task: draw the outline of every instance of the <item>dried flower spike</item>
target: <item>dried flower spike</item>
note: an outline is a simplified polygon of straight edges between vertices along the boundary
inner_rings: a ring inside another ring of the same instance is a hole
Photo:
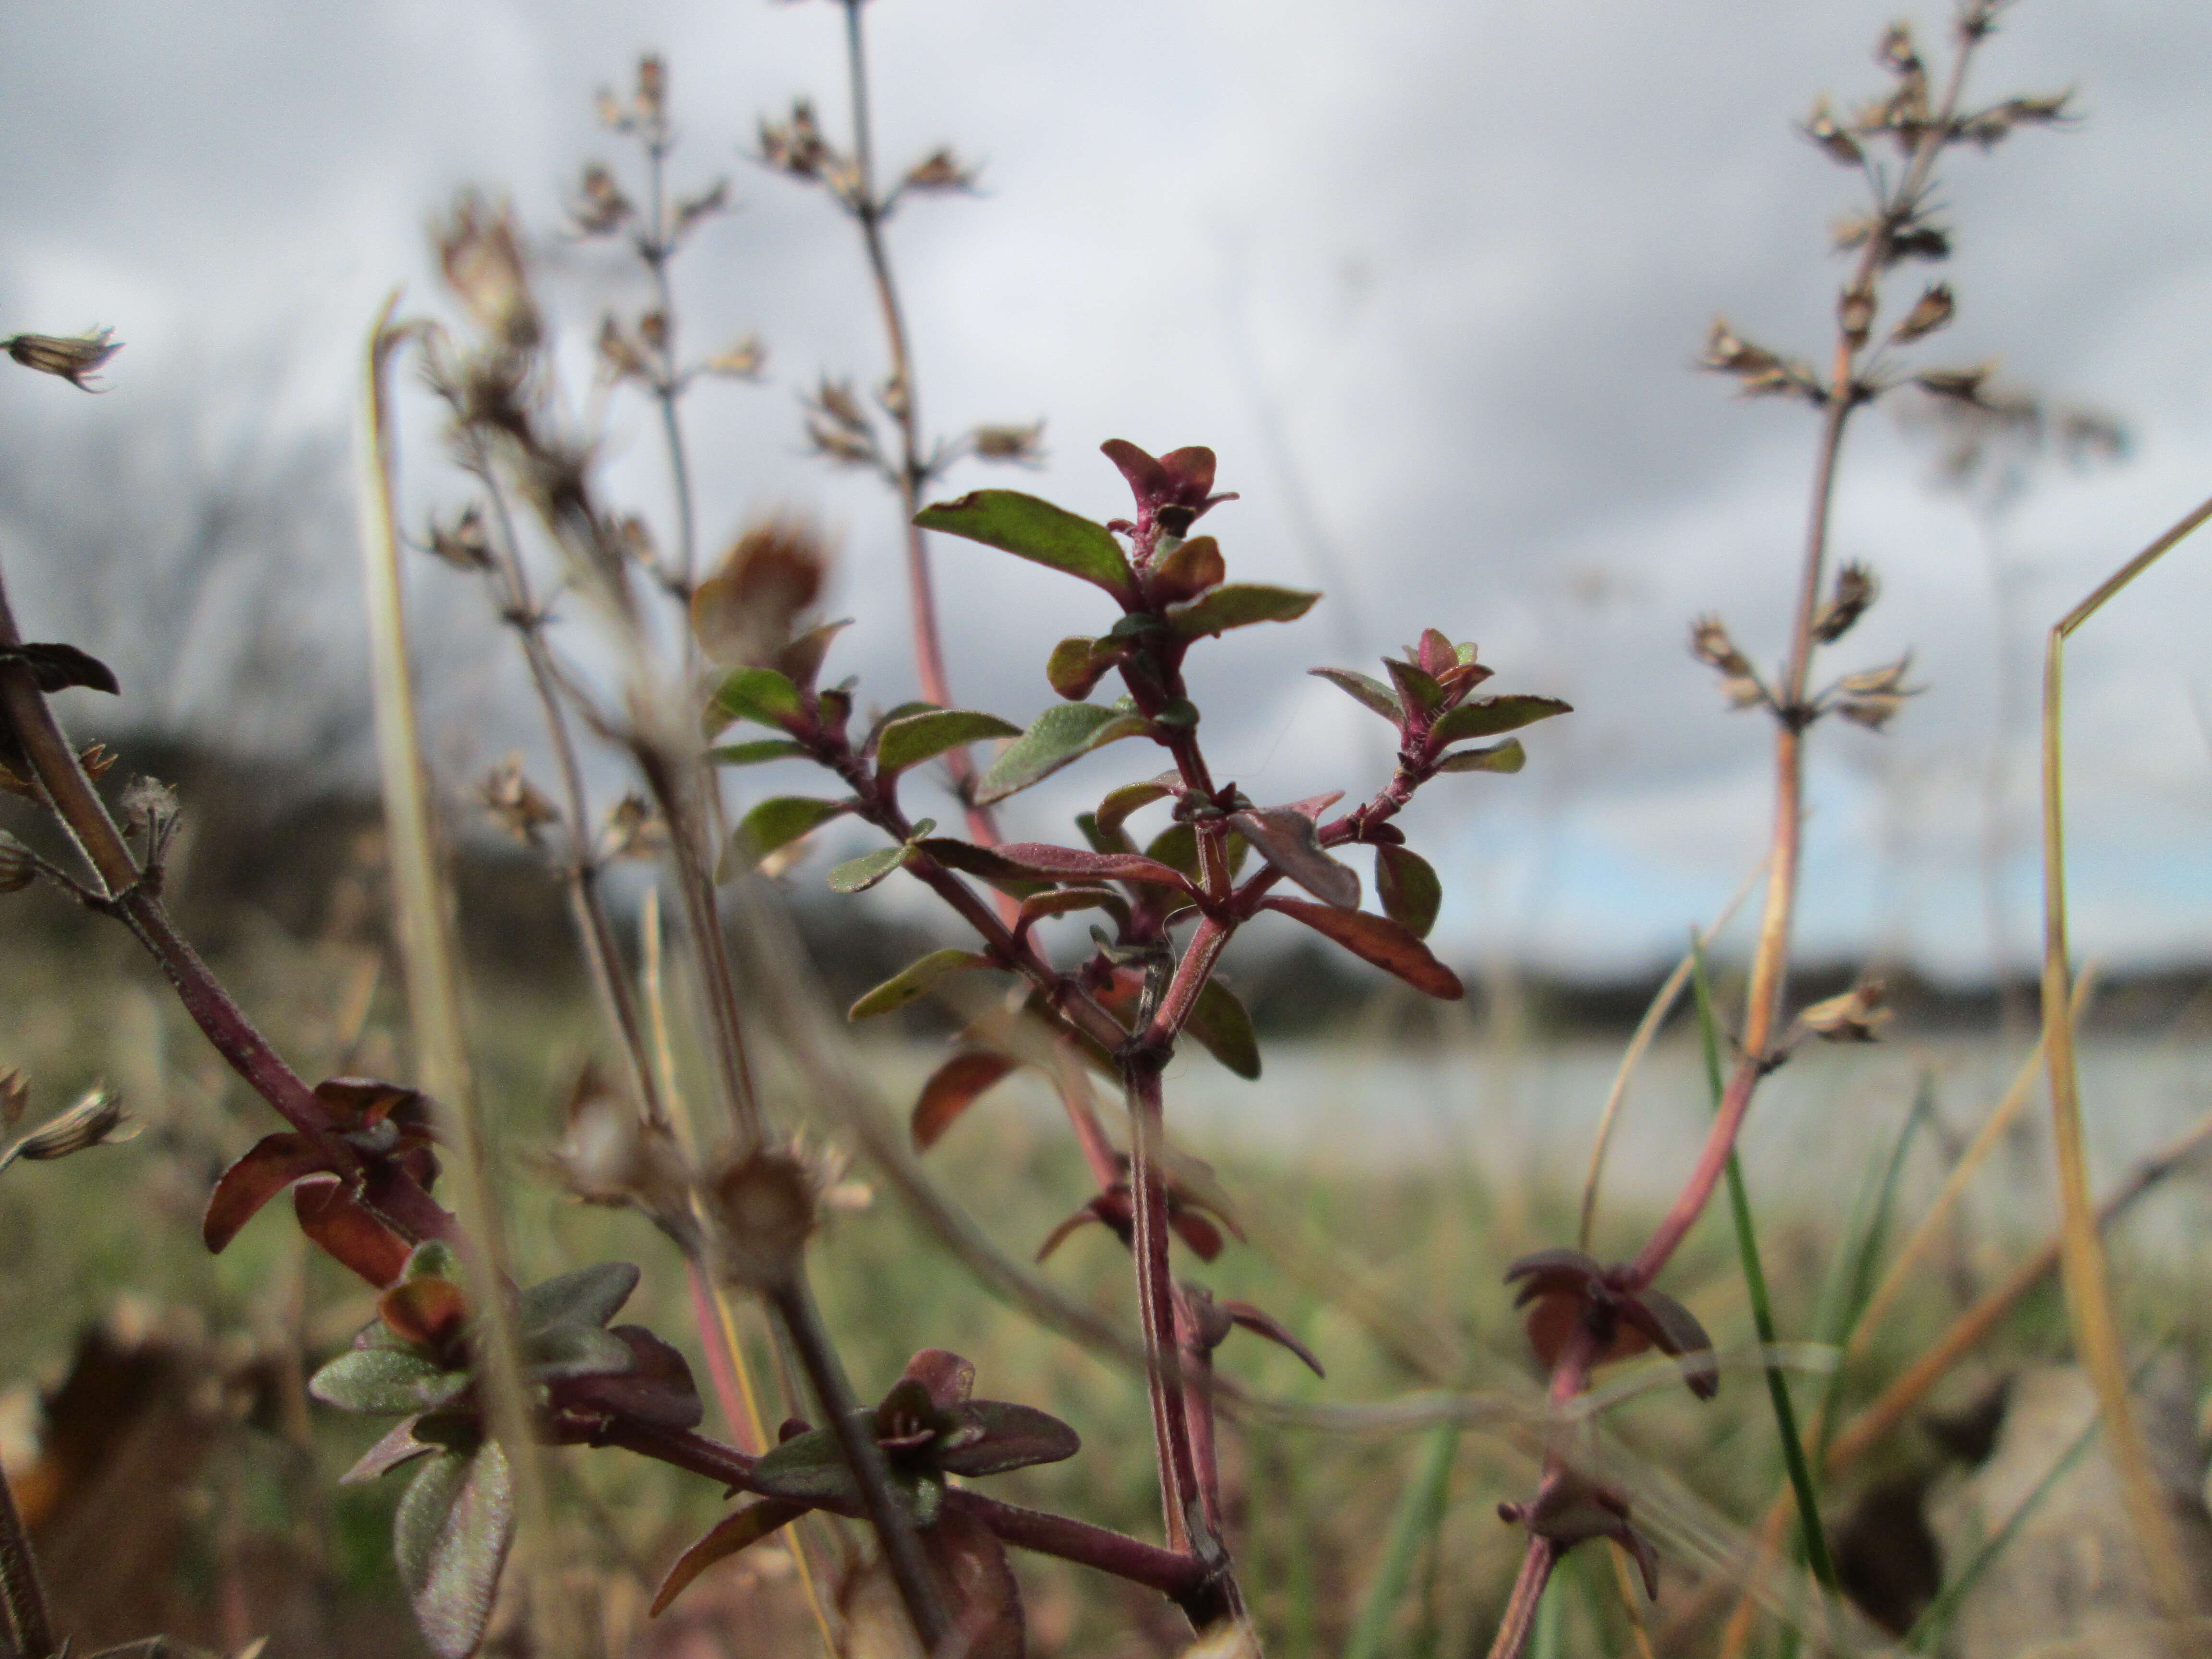
[[[519,842],[533,842],[540,828],[560,820],[559,810],[525,777],[520,750],[510,754],[479,786],[479,798],[489,811]]]
[[[605,165],[595,162],[586,166],[580,180],[577,199],[571,208],[571,220],[578,234],[589,236],[611,235],[621,228],[634,215],[633,205],[621,190]]]
[[[83,391],[96,392],[101,389],[90,384],[90,377],[122,348],[112,339],[112,329],[103,329],[93,333],[75,337],[56,337],[29,333],[17,334],[0,343],[16,363],[38,372],[66,379]]]
[[[1929,287],[1911,310],[1891,333],[1891,343],[1900,344],[1917,340],[1943,327],[1951,320],[1955,306],[1949,284],[1940,283]]]
[[[1879,596],[1879,583],[1871,571],[1860,562],[1850,562],[1838,569],[1832,594],[1817,613],[1813,624],[1813,636],[1821,643],[1832,643],[1844,635]]]
[[[1869,978],[1845,993],[1810,1006],[1799,1014],[1799,1021],[1809,1030],[1830,1042],[1869,1042],[1876,1040],[1881,1027],[1893,1016],[1886,1003],[1886,987],[1880,979]]]
[[[0,1171],[18,1159],[51,1162],[103,1144],[119,1144],[135,1138],[138,1131],[124,1110],[119,1098],[96,1086],[72,1107],[0,1152]]]

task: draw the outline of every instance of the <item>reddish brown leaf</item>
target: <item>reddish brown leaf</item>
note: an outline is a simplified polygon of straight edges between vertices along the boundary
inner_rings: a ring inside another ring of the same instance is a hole
[[[1361,885],[1357,873],[1329,855],[1320,845],[1313,817],[1292,806],[1234,812],[1227,820],[1273,867],[1330,904],[1349,911],[1358,908]]]
[[[764,1498],[738,1510],[725,1518],[679,1557],[662,1581],[648,1609],[648,1617],[659,1616],[678,1594],[709,1566],[750,1547],[807,1511],[809,1504],[777,1498]]]
[[[917,1151],[927,1151],[967,1107],[1021,1064],[1012,1056],[994,1051],[975,1050],[955,1054],[935,1071],[923,1086],[911,1116],[911,1134]]]
[[[994,850],[1000,858],[1020,872],[1061,880],[1116,879],[1192,890],[1184,875],[1154,860],[1134,854],[1099,854],[1048,843],[1005,843]]]
[[[1459,1000],[1465,994],[1461,981],[1416,936],[1388,919],[1367,913],[1284,897],[1271,896],[1262,901],[1264,908],[1279,911],[1316,929],[1363,959],[1393,974],[1426,994],[1442,1000]]]
[[[1175,1207],[1171,1201],[1169,1225],[1188,1248],[1204,1261],[1210,1263],[1218,1258],[1224,1247],[1224,1239],[1218,1228],[1205,1217],[1192,1211]]]
[[[1155,605],[1164,605],[1193,599],[1226,580],[1225,563],[1215,538],[1200,535],[1180,544],[1153,568],[1151,584],[1152,597]]]
[[[927,1553],[940,1581],[953,1628],[949,1642],[969,1659],[1024,1659],[1024,1621],[1018,1586],[1002,1543],[983,1522],[949,1506],[921,1536]]]
[[[343,1077],[326,1079],[316,1086],[313,1093],[343,1126],[350,1129],[371,1126],[395,1115],[405,1117],[414,1114],[400,1112],[402,1107],[419,1105],[422,1098],[417,1090],[378,1079]]]
[[[902,1373],[902,1379],[921,1382],[933,1406],[941,1410],[968,1401],[972,1395],[975,1376],[974,1364],[957,1354],[938,1349],[926,1349],[914,1354]]]
[[[277,1132],[265,1136],[224,1171],[210,1194],[203,1220],[203,1239],[210,1253],[220,1253],[266,1201],[297,1179],[327,1169],[328,1158],[310,1137],[295,1132]]]
[[[386,1326],[407,1343],[438,1350],[456,1335],[467,1316],[460,1286],[436,1276],[409,1279],[391,1288],[379,1300],[379,1314]]]
[[[295,1188],[295,1212],[302,1231],[328,1255],[380,1289],[398,1282],[404,1272],[410,1248],[387,1224],[354,1200],[337,1177],[325,1176],[302,1180]]]
[[[1325,1376],[1324,1368],[1314,1353],[1284,1325],[1250,1303],[1231,1299],[1220,1304],[1234,1323],[1278,1344],[1298,1358],[1318,1376]]]

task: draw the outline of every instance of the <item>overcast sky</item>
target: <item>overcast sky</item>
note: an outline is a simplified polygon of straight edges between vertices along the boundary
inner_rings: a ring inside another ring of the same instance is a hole
[[[1717,609],[1762,661],[1781,653],[1814,433],[1807,410],[1740,401],[1689,368],[1717,311],[1760,342],[1820,356],[1837,279],[1825,228],[1855,205],[1853,179],[1791,131],[1817,94],[1871,96],[1885,5],[1317,3],[1317,0],[877,0],[868,11],[885,166],[947,143],[984,169],[981,197],[916,202],[893,226],[932,427],[1046,417],[1052,464],[1022,478],[963,467],[946,489],[1014,483],[1103,519],[1127,507],[1098,441],[1212,445],[1239,501],[1212,517],[1236,575],[1329,589],[1307,623],[1231,635],[1195,665],[1216,769],[1263,800],[1377,785],[1389,764],[1385,727],[1302,669],[1371,660],[1430,623],[1479,641],[1503,688],[1563,694],[1579,712],[1531,732],[1523,775],[1440,780],[1408,822],[1447,879],[1446,942],[1594,970],[1647,962],[1725,902],[1764,845],[1770,733],[1721,702],[1681,644],[1692,615]],[[819,511],[844,537],[837,610],[860,617],[840,656],[886,704],[911,695],[895,518],[885,498],[802,454],[794,393],[824,372],[876,380],[884,361],[852,232],[817,197],[746,161],[757,118],[811,93],[836,135],[847,121],[837,8],[740,1],[372,0],[351,5],[88,0],[14,8],[0,76],[0,330],[113,325],[127,344],[101,400],[11,377],[1,416],[16,475],[104,483],[229,462],[244,448],[321,458],[329,514],[296,529],[307,631],[331,642],[320,673],[357,684],[357,604],[343,522],[345,428],[362,331],[390,287],[434,307],[422,228],[460,184],[493,185],[549,233],[582,161],[622,153],[594,125],[591,95],[652,48],[671,59],[683,184],[729,173],[743,209],[700,235],[678,279],[685,337],[701,349],[757,331],[771,353],[768,384],[702,389],[690,411],[710,537],[778,504]],[[1835,544],[1877,567],[1885,598],[1832,660],[1841,671],[1911,649],[1926,693],[1881,738],[1831,722],[1817,732],[1803,940],[1816,955],[1901,951],[1952,975],[1986,969],[1984,773],[2002,736],[2007,937],[2024,954],[2036,938],[2033,718],[2042,627],[2212,487],[2212,179],[2203,158],[2212,9],[2169,0],[2124,8],[2028,0],[1977,65],[1969,101],[2075,87],[2085,122],[1953,158],[1943,184],[1960,312],[1929,362],[2001,360],[2017,383],[2123,416],[2136,441],[2124,467],[2046,477],[1998,525],[1932,486],[1928,446],[1878,409],[1851,435]],[[2069,676],[2078,940],[2121,962],[2202,957],[2212,926],[2209,544],[2184,551],[2081,636]],[[961,700],[1025,720],[1051,699],[1040,667],[1052,639],[1104,623],[1090,590],[964,544],[939,544],[950,653]],[[124,631],[127,577],[57,552],[16,490],[0,500],[10,574],[96,646]],[[448,753],[496,752],[513,678],[454,644],[453,589],[429,580]],[[649,510],[665,509],[647,411],[617,398],[605,434],[616,482]],[[550,289],[578,337],[640,295],[572,250]],[[1112,750],[1037,803],[1033,834],[1125,774]],[[435,453],[419,444],[407,464],[410,501],[438,498]]]

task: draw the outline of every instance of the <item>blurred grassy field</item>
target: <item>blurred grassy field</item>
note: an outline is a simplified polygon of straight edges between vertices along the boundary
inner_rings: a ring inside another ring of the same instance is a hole
[[[114,1590],[112,1533],[82,1567],[82,1539],[52,1538],[59,1594],[90,1640],[164,1628],[230,1645],[274,1627],[277,1654],[414,1651],[388,1559],[395,1482],[336,1486],[376,1425],[306,1405],[300,1379],[371,1316],[370,1298],[272,1208],[218,1259],[198,1243],[198,1211],[216,1173],[273,1122],[210,1054],[120,929],[22,930],[0,957],[0,1060],[32,1077],[40,1112],[105,1077],[146,1126],[140,1139],[52,1165],[18,1166],[0,1181],[0,1324],[9,1463],[38,1491],[115,1480],[174,1522],[143,1547],[161,1592]],[[1534,1386],[1498,1275],[1516,1254],[1574,1237],[1577,1170],[1494,1170],[1473,1155],[1378,1166],[1372,1159],[1253,1156],[1223,1160],[1219,1173],[1265,1248],[1231,1245],[1206,1282],[1274,1312],[1325,1359],[1326,1383],[1269,1345],[1240,1335],[1223,1351],[1222,1367],[1261,1394],[1295,1402],[1379,1401],[1432,1382],[1389,1354],[1377,1325],[1412,1327],[1478,1389]],[[816,1258],[815,1283],[863,1395],[881,1391],[915,1348],[949,1346],[976,1362],[980,1393],[1044,1405],[1078,1427],[1087,1449],[1071,1462],[994,1480],[993,1493],[1152,1536],[1159,1525],[1146,1407],[1139,1381],[1000,1306],[886,1197],[833,1222]],[[1231,1535],[1269,1651],[1305,1659],[1342,1649],[1420,1441],[1248,1427],[1224,1437]],[[627,1313],[684,1346],[707,1389],[681,1260],[640,1218],[570,1201],[538,1165],[597,1024],[581,996],[480,981],[471,1014],[520,1263],[532,1278],[608,1257],[639,1262],[645,1282]],[[303,944],[274,928],[241,933],[221,965],[243,1001],[307,1073],[406,1074],[396,1000],[370,950]],[[696,1480],[611,1451],[556,1453],[564,1526],[614,1651],[621,1650],[666,1561],[722,1510],[720,1493]],[[1480,1651],[1521,1547],[1493,1505],[1525,1492],[1531,1466],[1511,1447],[1471,1434],[1462,1442],[1442,1522],[1395,1615],[1393,1651],[1414,1656]],[[929,1171],[1019,1261],[1091,1191],[1042,1087],[1016,1080],[981,1103],[930,1157]],[[203,1454],[149,1474],[82,1423],[40,1425],[33,1392],[65,1376],[88,1329],[173,1350]],[[1743,1374],[1709,1407],[1662,1388],[1613,1415],[1628,1444],[1740,1522],[1763,1510],[1782,1478],[1765,1391]],[[636,1651],[799,1652],[813,1639],[787,1555],[763,1550],[702,1582]],[[1038,1650],[1083,1654],[1177,1651],[1177,1621],[1148,1597],[1054,1561],[1021,1559]],[[1760,1218],[1784,1337],[1807,1335],[1878,1157],[1828,1173],[1833,1203]],[[1960,1236],[1884,1327],[1844,1395],[1856,1404],[1912,1358],[2016,1255],[2015,1243]],[[1724,1215],[1715,1213],[1669,1279],[1724,1347],[1749,1340],[1748,1316]],[[1579,1551],[1564,1580],[1566,1652],[1633,1652],[1606,1557]],[[2045,1287],[2008,1321],[1996,1352],[1964,1367],[1933,1398],[1952,1408],[1982,1394],[2008,1363],[2066,1347],[2055,1287]],[[1077,1302],[1128,1322],[1126,1259],[1102,1228],[1066,1243],[1044,1272]],[[2207,1320],[2177,1280],[2130,1274],[2135,1331],[2203,1351]],[[1838,1520],[1880,1479],[1930,1463],[1930,1443],[1909,1431],[1831,1498]],[[887,1102],[903,1104],[930,1052],[900,1042],[869,1053]],[[1911,1164],[1902,1212],[1908,1220],[1941,1173],[1942,1150],[1930,1137]],[[1598,1248],[1629,1249],[1654,1217],[1627,1206],[1606,1211]],[[823,1522],[808,1534],[817,1568],[852,1547]],[[757,1373],[774,1376],[774,1356],[747,1312]],[[1660,1620],[1688,1599],[1687,1577],[1670,1571]],[[105,1448],[69,1464],[56,1449],[70,1437]],[[1348,1135],[1372,1103],[1343,1102]],[[1482,1038],[1468,1035],[1464,1063],[1483,1062]],[[1279,1071],[1256,1089],[1294,1087]]]

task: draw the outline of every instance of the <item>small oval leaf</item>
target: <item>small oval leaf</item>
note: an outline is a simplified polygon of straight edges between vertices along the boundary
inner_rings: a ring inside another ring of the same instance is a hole
[[[1184,1029],[1231,1073],[1248,1079],[1256,1079],[1261,1073],[1261,1060],[1251,1018],[1242,1001],[1217,979],[1209,979],[1199,994]]]
[[[1048,657],[1046,672],[1048,683],[1060,696],[1073,702],[1086,698],[1102,678],[1122,659],[1122,647],[1115,642],[1073,635],[1060,641]]]
[[[1503,695],[1468,700],[1441,715],[1431,728],[1431,741],[1439,745],[1456,741],[1500,735],[1542,720],[1572,712],[1571,705],[1558,698],[1533,695]]]
[[[1149,857],[1133,854],[1104,854],[1040,842],[1005,843],[994,850],[1017,871],[1055,879],[1087,881],[1108,879],[1186,888],[1190,884],[1183,873]]]
[[[1356,909],[1360,901],[1360,883],[1356,872],[1330,856],[1321,846],[1314,818],[1286,806],[1236,812],[1227,820],[1272,866],[1323,901],[1344,909]]]
[[[996,716],[982,712],[963,710],[935,710],[890,721],[882,729],[876,745],[878,773],[892,773],[921,763],[963,744],[993,738],[1019,738],[1020,729]]]
[[[1384,917],[1287,898],[1271,896],[1263,900],[1261,907],[1279,911],[1316,929],[1363,959],[1393,974],[1431,996],[1455,1001],[1464,995],[1463,987],[1456,975],[1433,956],[1423,942],[1404,928]]]
[[[1176,636],[1185,640],[1218,635],[1224,630],[1267,622],[1285,623],[1301,618],[1322,597],[1318,593],[1261,585],[1234,584],[1216,588],[1192,603],[1170,611],[1167,617]]]
[[[526,1336],[556,1325],[580,1323],[603,1328],[625,1304],[641,1279],[640,1268],[626,1261],[602,1262],[556,1276],[521,1291],[517,1315],[517,1328]]]
[[[1456,773],[1479,771],[1507,774],[1518,773],[1527,760],[1524,747],[1517,738],[1510,738],[1502,743],[1479,749],[1460,750],[1445,757],[1434,769],[1439,773]]]
[[[804,744],[788,738],[764,738],[738,744],[716,746],[707,750],[706,759],[716,764],[738,766],[758,764],[781,758],[804,757],[808,751]]]
[[[732,836],[732,853],[748,866],[758,864],[763,859],[849,810],[848,804],[806,797],[778,797],[760,802],[747,812]]]
[[[860,998],[848,1011],[848,1018],[857,1021],[895,1011],[918,999],[939,981],[952,974],[994,965],[988,957],[976,953],[950,948],[931,952]]]
[[[902,845],[876,849],[839,864],[830,872],[827,883],[833,890],[848,895],[869,890],[905,864],[910,850]]]
[[[1170,605],[1191,599],[1225,581],[1225,563],[1215,537],[1203,534],[1179,543],[1152,568],[1150,592],[1155,605]]]
[[[716,688],[702,717],[702,729],[709,737],[739,718],[777,727],[804,712],[801,694],[790,678],[771,668],[740,667],[726,676]]]
[[[1044,710],[1024,734],[1001,753],[980,781],[976,797],[979,805],[991,805],[1036,783],[1084,755],[1108,743],[1148,732],[1150,725],[1142,717],[1112,708],[1085,703],[1063,703]]]
[[[467,1370],[444,1370],[428,1359],[404,1348],[380,1346],[347,1350],[319,1370],[307,1384],[311,1395],[341,1410],[368,1414],[403,1415],[422,1412],[451,1403],[467,1389],[473,1379]]]
[[[977,1050],[955,1054],[935,1071],[924,1085],[911,1115],[911,1133],[916,1151],[927,1151],[975,1100],[1018,1067],[1020,1062],[1011,1056],[996,1051]]]
[[[1120,545],[1105,528],[1034,496],[1006,489],[984,489],[922,510],[913,521],[921,527],[963,537],[1095,583],[1126,604],[1135,600],[1133,575]]]
[[[1419,938],[1425,939],[1434,924],[1442,901],[1441,884],[1434,870],[1423,858],[1401,845],[1377,846],[1376,874],[1377,894],[1386,916]]]
[[[514,1512],[511,1472],[505,1454],[496,1443],[486,1442],[471,1455],[441,1453],[415,1475],[395,1516],[394,1544],[399,1574],[424,1637],[440,1659],[467,1659],[481,1644],[499,1577],[513,1540]]]
[[[1394,691],[1378,680],[1355,671],[1323,667],[1309,670],[1310,673],[1338,686],[1363,705],[1395,725],[1401,723],[1405,715]]]

